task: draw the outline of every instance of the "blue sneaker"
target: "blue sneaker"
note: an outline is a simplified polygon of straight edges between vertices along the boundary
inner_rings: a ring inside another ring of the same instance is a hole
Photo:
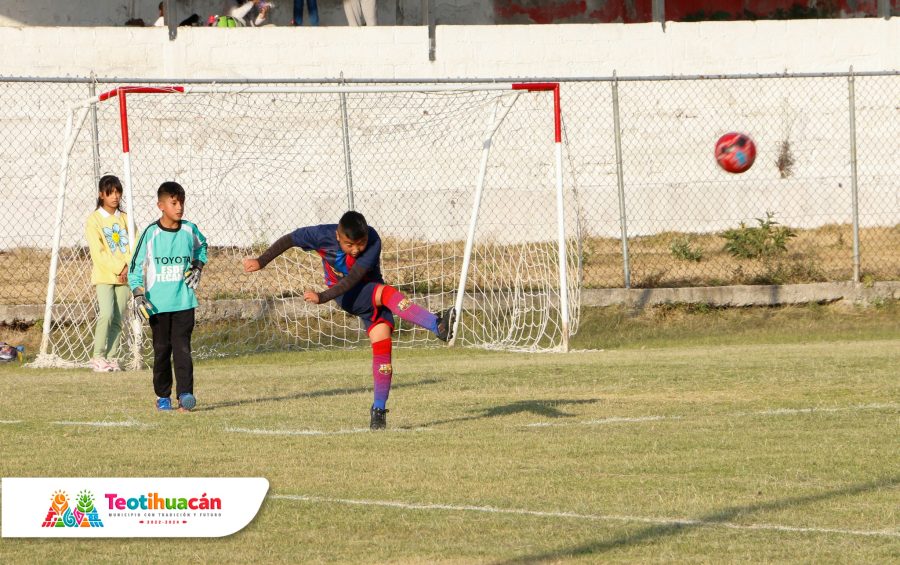
[[[157,398],[156,407],[158,411],[169,411],[173,409],[170,398],[166,397],[167,398]]]
[[[183,393],[178,396],[179,402],[179,408],[187,410],[192,410],[196,405],[196,398],[190,393]]]
[[[192,394],[188,392],[184,392],[178,395],[178,406],[187,410],[193,410],[197,403],[197,397]]]

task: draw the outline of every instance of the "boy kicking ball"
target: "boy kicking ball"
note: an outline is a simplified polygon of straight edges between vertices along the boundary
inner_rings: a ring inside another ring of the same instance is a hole
[[[376,231],[368,225],[362,214],[351,210],[343,215],[338,224],[325,224],[300,228],[278,239],[259,258],[243,258],[244,271],[248,273],[258,271],[287,250],[295,246],[318,253],[322,258],[327,289],[322,292],[304,291],[304,299],[311,304],[323,304],[334,299],[343,310],[360,318],[370,339],[373,355],[374,402],[370,409],[370,428],[374,430],[384,429],[386,425],[387,402],[393,373],[391,361],[391,336],[394,329],[394,315],[433,332],[438,339],[447,342],[451,337],[455,311],[452,307],[438,316],[413,303],[400,291],[384,282],[380,268],[381,240]]]

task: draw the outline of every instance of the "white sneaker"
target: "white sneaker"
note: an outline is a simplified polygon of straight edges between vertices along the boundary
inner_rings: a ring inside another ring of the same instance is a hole
[[[107,365],[109,366],[109,370],[112,371],[122,371],[122,370],[117,360],[113,359],[109,359],[111,360],[107,360]]]
[[[110,364],[104,359],[100,358],[96,358],[91,361],[91,366],[94,372],[109,372],[113,370]]]

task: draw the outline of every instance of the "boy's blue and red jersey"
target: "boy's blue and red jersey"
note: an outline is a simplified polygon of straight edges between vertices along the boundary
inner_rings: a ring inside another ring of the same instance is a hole
[[[357,264],[368,269],[360,284],[371,282],[384,283],[380,267],[381,241],[379,235],[372,227],[368,227],[368,233],[367,246],[359,256],[355,258],[342,251],[336,235],[338,224],[325,224],[300,228],[291,233],[294,244],[306,251],[316,252],[322,259],[326,287],[331,287],[347,275],[352,267]]]

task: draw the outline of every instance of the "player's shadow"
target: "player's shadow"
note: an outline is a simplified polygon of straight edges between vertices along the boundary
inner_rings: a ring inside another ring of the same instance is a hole
[[[607,540],[597,541],[537,554],[522,556],[513,559],[497,562],[496,565],[514,565],[538,563],[547,561],[554,562],[574,557],[595,556],[613,550],[654,541],[658,539],[687,533],[697,528],[714,527],[718,524],[734,524],[736,519],[744,518],[760,511],[781,510],[846,496],[851,496],[886,488],[893,488],[900,485],[900,475],[888,478],[859,484],[819,493],[740,506],[731,506],[681,523],[661,524],[645,527],[634,533]]]
[[[202,405],[195,408],[194,412],[214,410],[224,408],[244,406],[253,404],[301,399],[308,399],[334,396],[358,394],[371,392],[371,387],[360,387],[331,389],[314,391],[306,391],[277,396],[256,397]],[[441,379],[424,379],[419,381],[393,384],[392,389],[424,386],[441,382]]]
[[[545,418],[563,418],[576,416],[561,410],[557,406],[579,405],[598,403],[599,399],[558,399],[556,400],[535,400],[521,401],[474,411],[469,415],[435,421],[421,424],[421,427],[429,427],[452,423],[471,421],[518,414],[530,414]]]

